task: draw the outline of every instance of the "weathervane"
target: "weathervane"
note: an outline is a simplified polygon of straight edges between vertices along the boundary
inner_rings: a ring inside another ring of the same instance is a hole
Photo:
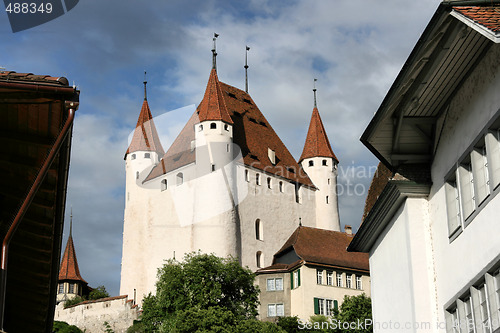
[[[213,47],[212,51],[213,55],[213,69],[216,69],[216,58],[217,54],[216,49],[216,40],[219,35],[216,33],[214,33],[213,42]]]
[[[314,102],[314,108],[317,108],[316,91],[317,91],[315,84],[317,80],[318,79],[314,78],[313,85]]]
[[[245,67],[244,65],[245,71],[245,90],[248,94],[248,71],[247,71],[249,66],[248,65],[248,52],[250,49],[250,47],[248,46],[246,46],[245,63]]]
[[[144,71],[144,82],[143,80],[144,88],[144,100],[147,100],[147,94],[146,87],[147,83],[146,76],[146,71]]]

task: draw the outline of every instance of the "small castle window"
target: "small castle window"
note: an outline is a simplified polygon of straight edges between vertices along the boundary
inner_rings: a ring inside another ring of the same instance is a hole
[[[322,159],[322,164],[323,166],[327,166],[327,161],[325,158],[323,161]]]
[[[139,173],[137,170],[136,175],[136,179],[139,179]]]
[[[167,179],[163,179],[161,182],[161,191],[167,190],[168,188],[168,186]]]
[[[150,153],[145,153],[144,156],[144,158],[150,158]]]
[[[216,123],[211,123],[210,126],[211,129],[216,129],[217,127]]]
[[[136,158],[136,154],[132,154],[131,156],[131,160],[135,160]]]
[[[284,185],[282,181],[280,181],[279,184],[279,189],[282,194],[284,191],[284,186],[282,185]]]
[[[183,173],[178,173],[176,177],[177,183],[178,186],[183,184]]]
[[[270,190],[272,188],[271,179],[269,176],[267,179],[267,186]]]
[[[310,161],[309,162],[309,167],[315,166],[314,165],[314,161],[312,160]]]
[[[249,171],[247,170],[245,170],[245,181],[249,182],[250,180],[249,175]]]
[[[326,204],[329,204],[329,196],[326,196]]]
[[[198,130],[199,131],[203,131],[203,126],[204,125],[200,124]]]
[[[64,284],[62,283],[60,283],[58,287],[58,293],[60,294],[64,293]]]
[[[211,171],[214,172],[216,167],[215,168],[215,164],[211,164]]]
[[[69,292],[67,293],[73,294],[75,293],[74,289],[75,285],[76,284],[70,283],[69,284]]]
[[[229,152],[230,152],[230,146],[228,143],[226,146],[226,151]]]
[[[328,185],[330,185],[331,181],[330,177],[329,179],[328,177]]]
[[[259,185],[260,185],[260,175],[258,172],[256,175],[256,184]]]
[[[268,157],[271,162],[273,165],[276,164],[276,156],[275,151],[269,148],[268,149]]]
[[[263,255],[261,251],[258,251],[256,254],[256,264],[258,268],[262,268],[263,266]]]
[[[229,126],[230,125],[226,124],[225,123],[224,128],[226,131],[229,131]]]
[[[259,240],[263,240],[263,227],[260,219],[257,219],[255,222],[255,227],[256,239]]]

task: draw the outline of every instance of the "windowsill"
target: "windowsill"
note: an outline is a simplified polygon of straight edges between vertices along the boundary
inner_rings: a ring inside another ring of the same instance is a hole
[[[285,290],[266,290],[266,292],[282,292]]]
[[[345,287],[342,286],[342,287],[334,285],[322,284],[318,284],[317,282],[317,286],[321,286],[330,287],[339,288],[349,290],[353,290],[364,291],[364,289],[349,288]]]

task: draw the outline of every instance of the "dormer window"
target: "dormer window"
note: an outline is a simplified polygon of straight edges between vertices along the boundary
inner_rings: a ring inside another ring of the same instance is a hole
[[[314,161],[312,160],[308,162],[309,167],[315,166],[314,165]]]
[[[145,153],[144,156],[144,158],[148,158],[149,160],[150,156],[150,153]]]
[[[276,158],[275,151],[269,148],[268,149],[268,157],[271,162],[273,165],[276,164]]]
[[[211,129],[216,129],[217,127],[216,123],[211,123],[210,126]]]

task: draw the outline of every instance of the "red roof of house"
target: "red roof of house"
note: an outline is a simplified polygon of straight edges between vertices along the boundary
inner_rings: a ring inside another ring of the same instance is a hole
[[[61,262],[59,274],[59,281],[64,280],[81,281],[87,283],[81,276],[79,270],[75,249],[71,233],[71,230],[69,235],[63,258]]]
[[[452,8],[453,9],[477,23],[495,32],[500,32],[500,6],[457,6]]]
[[[197,109],[198,117],[200,122],[210,120],[216,120],[223,121],[227,123],[232,124],[233,122],[228,112],[222,90],[221,89],[217,74],[216,69],[212,68],[204,96],[202,100]]]
[[[382,162],[380,162],[374,175],[373,176],[368,192],[365,202],[364,212],[362,218],[362,222],[365,219],[385,187],[389,181],[394,175],[394,172],[390,171]]]
[[[146,97],[144,100],[134,133],[130,144],[125,155],[137,151],[152,151],[157,152],[161,157],[164,153],[164,151],[160,141],[158,133],[156,129],[150,109]]]
[[[244,164],[310,187],[314,187],[313,183],[288,150],[247,92],[218,81],[214,70],[211,71],[207,92],[212,80],[216,80],[222,99],[218,103],[225,106],[233,126],[233,141],[241,150]],[[159,164],[154,168],[145,180],[150,180],[183,166],[195,162],[195,150],[191,150],[191,143],[195,138],[194,125],[200,121],[198,111],[196,111],[192,116],[161,160]],[[275,165],[271,162],[268,156],[268,149],[274,150],[276,156]],[[198,106],[197,110],[203,110],[206,106],[202,106],[208,93],[205,93],[204,101]]]
[[[331,147],[324,127],[317,107],[314,107],[312,114],[310,123],[303,151],[301,156],[299,160],[299,164],[303,159],[317,157],[329,157],[334,159],[337,163],[339,162],[333,151]]]
[[[369,271],[369,257],[367,253],[363,253],[347,252],[347,247],[354,236],[341,232],[309,227],[299,226],[294,232],[279,251],[274,256],[273,265],[277,264],[281,255],[293,250],[299,258],[310,264],[321,264],[347,268]]]

